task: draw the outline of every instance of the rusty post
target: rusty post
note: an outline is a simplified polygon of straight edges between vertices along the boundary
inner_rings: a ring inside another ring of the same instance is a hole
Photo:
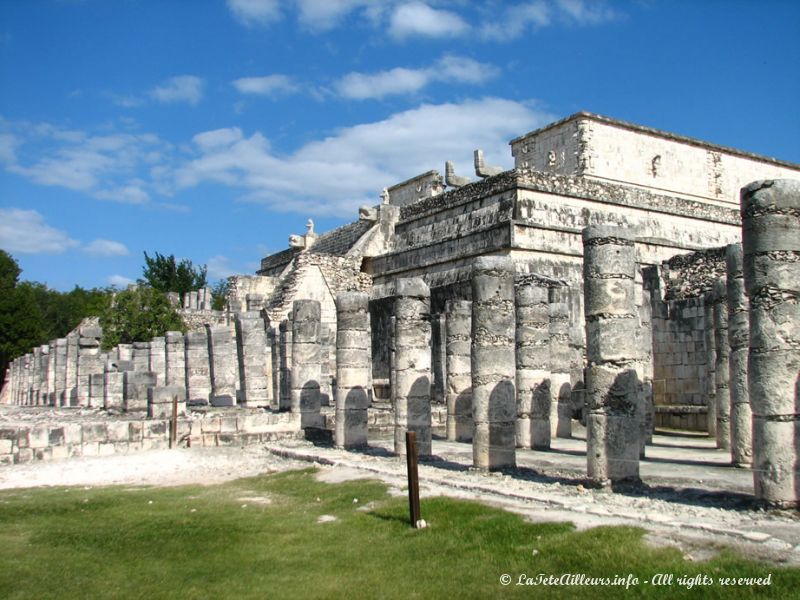
[[[408,476],[408,486],[411,526],[415,528],[419,527],[421,519],[420,512],[419,484],[418,471],[418,451],[416,441],[416,433],[409,430],[406,434],[406,452]]]

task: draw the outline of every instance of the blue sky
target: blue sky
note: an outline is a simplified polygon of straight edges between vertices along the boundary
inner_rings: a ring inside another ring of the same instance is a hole
[[[302,233],[310,216],[320,232],[356,219],[359,205],[378,203],[381,189],[452,160],[461,174],[471,174],[472,150],[483,147],[488,164],[512,166],[508,140],[580,109],[800,163],[800,1],[681,1],[595,2],[588,0],[480,1],[440,0],[0,0],[0,246],[18,258],[24,277],[62,289],[123,284],[140,276],[144,251],[171,254],[208,266],[211,281],[235,273],[253,273],[261,256],[286,248],[289,233]]]

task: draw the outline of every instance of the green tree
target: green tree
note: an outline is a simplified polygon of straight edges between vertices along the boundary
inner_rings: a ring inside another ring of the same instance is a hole
[[[38,304],[35,288],[27,284],[19,284],[18,280],[21,270],[11,255],[0,249],[0,380],[4,374],[7,367],[11,360],[29,351],[35,346],[40,345],[46,341],[46,330],[41,310]]]
[[[185,259],[178,262],[174,255],[166,256],[156,252],[154,257],[150,257],[145,251],[145,265],[143,269],[143,277],[138,283],[149,286],[162,293],[173,292],[179,293],[182,300],[187,292],[199,289],[207,285],[207,269],[205,265],[195,267],[191,260]]]
[[[230,283],[228,279],[220,279],[212,288],[212,310],[224,310],[227,299],[227,295],[230,289]]]
[[[0,248],[0,292],[4,292],[8,290],[12,289],[16,286],[21,270],[16,261],[11,255]]]
[[[167,331],[186,331],[186,326],[176,309],[171,305],[163,292],[148,286],[138,286],[118,293],[108,307],[100,316],[100,324],[103,329],[103,349],[110,349],[120,343],[131,343],[135,341],[148,341],[155,337],[163,336]]]
[[[50,290],[50,296],[47,300],[47,304],[42,306],[44,316],[49,332],[49,339],[63,337],[75,328],[85,318],[89,316],[100,316],[110,304],[114,291],[110,288],[101,288],[85,289],[76,285],[70,292],[62,293]]]

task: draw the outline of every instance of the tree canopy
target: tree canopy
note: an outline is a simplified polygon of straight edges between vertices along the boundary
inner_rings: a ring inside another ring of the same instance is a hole
[[[109,349],[121,343],[131,343],[135,341],[148,341],[155,337],[163,336],[168,331],[186,331],[186,327],[181,317],[163,292],[148,286],[139,286],[130,288],[117,294],[112,302],[100,316],[100,324],[103,329],[103,349]]]
[[[212,310],[224,310],[227,299],[227,295],[230,290],[230,283],[228,279],[221,279],[212,287]]]
[[[166,256],[156,252],[154,257],[151,257],[144,251],[145,263],[143,270],[143,278],[138,282],[163,293],[178,292],[182,299],[187,292],[199,289],[207,285],[207,269],[205,265],[195,267],[191,260],[185,259],[178,262],[174,255]]]
[[[87,316],[98,316],[110,303],[112,291],[108,289],[98,288],[88,290],[77,286],[70,292],[59,292],[37,282],[19,280],[22,271],[14,258],[7,252],[0,250],[0,376],[4,373],[9,361],[30,351],[33,347],[45,344],[53,339],[65,336]]]

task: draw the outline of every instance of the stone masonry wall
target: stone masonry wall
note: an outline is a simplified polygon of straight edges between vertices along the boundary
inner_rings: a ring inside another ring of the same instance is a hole
[[[30,424],[8,423],[0,422],[0,465],[52,460],[80,456],[101,456],[164,448],[169,446],[169,419],[120,418],[112,419],[106,414],[97,412],[71,413],[60,411],[59,413],[39,414]],[[279,413],[220,411],[196,414],[179,419],[177,425],[178,446],[244,446],[293,437],[302,437],[296,417],[290,413]]]

